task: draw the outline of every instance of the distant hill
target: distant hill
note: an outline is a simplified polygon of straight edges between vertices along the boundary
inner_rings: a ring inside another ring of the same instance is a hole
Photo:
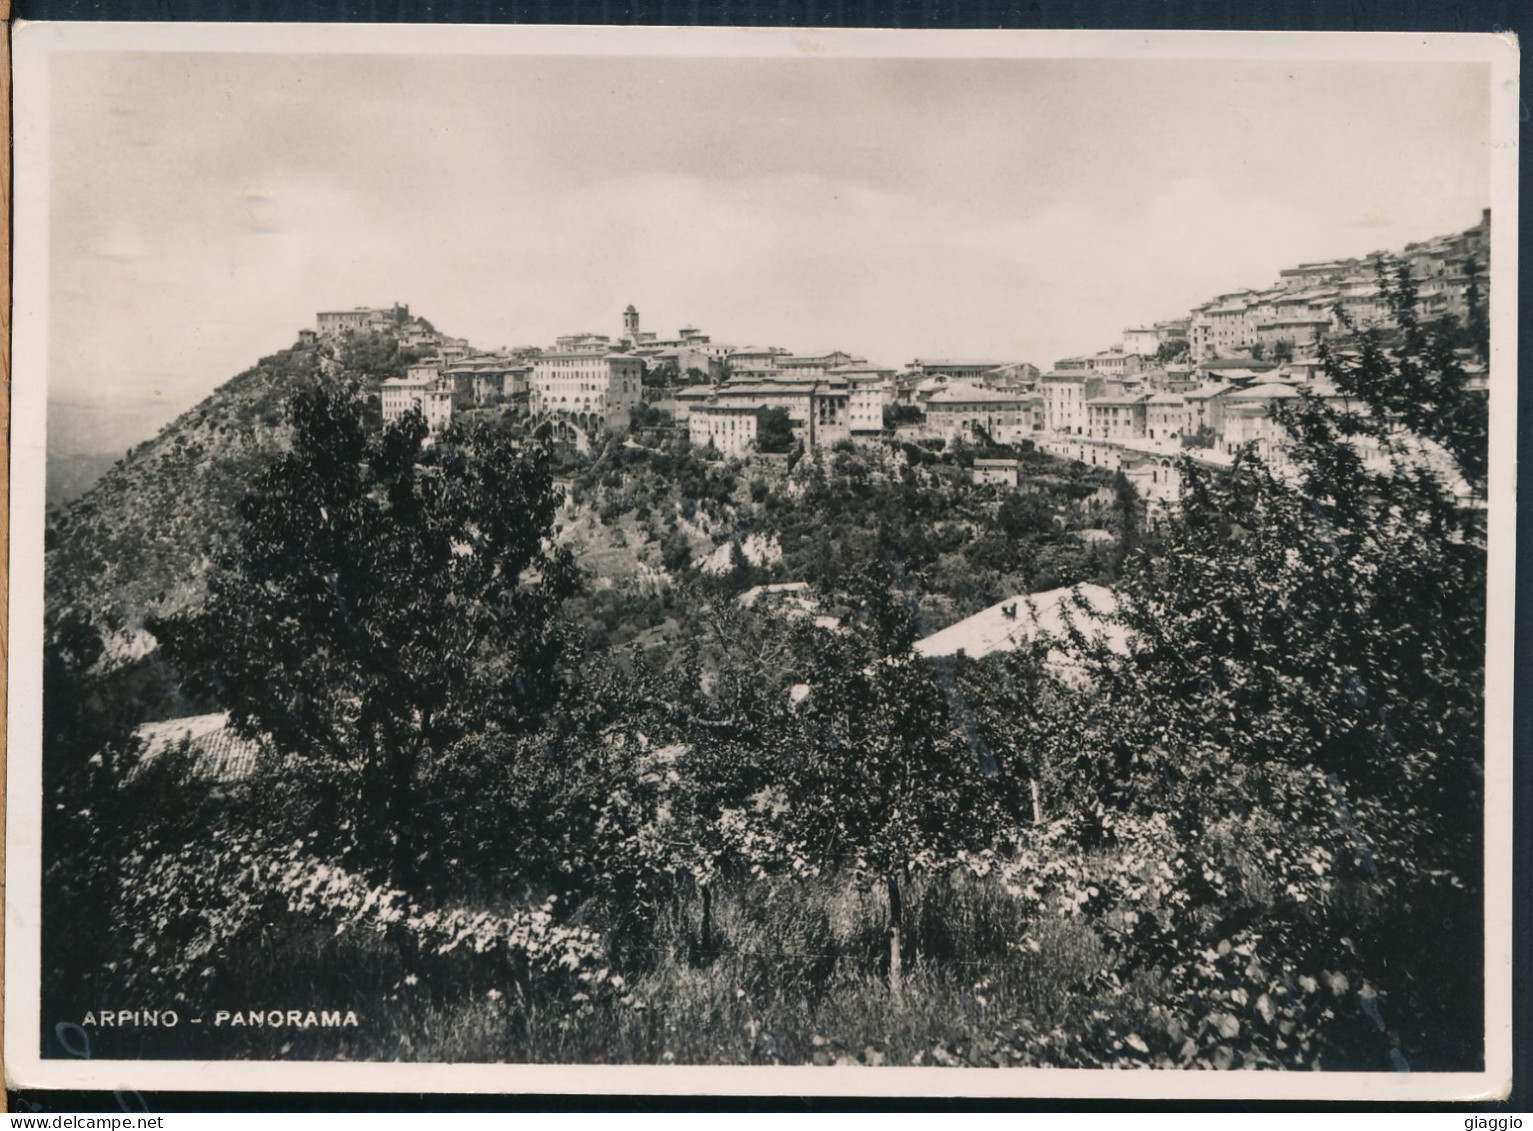
[[[295,393],[322,380],[322,368],[336,369],[335,363],[323,362],[318,348],[309,344],[271,355],[215,390],[210,396],[105,468],[90,456],[66,457],[50,468],[49,499],[67,500],[79,486],[95,482],[82,494],[50,514],[45,562],[45,619],[50,626],[70,610],[87,616],[107,637],[109,666],[145,653],[154,643],[142,627],[146,616],[182,609],[202,597],[210,564],[231,541],[237,522],[234,507],[252,481],[290,443],[285,404]]]

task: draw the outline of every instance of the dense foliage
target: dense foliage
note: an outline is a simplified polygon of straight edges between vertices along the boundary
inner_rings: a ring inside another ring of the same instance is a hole
[[[1342,397],[1305,396],[1284,416],[1290,443],[1271,464],[1246,451],[1217,473],[1185,460],[1183,502],[1152,520],[1125,480],[1024,452],[1024,491],[974,485],[961,452],[840,450],[767,465],[703,458],[656,427],[576,456],[487,425],[428,437],[417,417],[374,433],[350,392],[328,382],[290,399],[294,439],[238,506],[239,533],[196,609],[153,624],[188,693],[214,701],[270,748],[252,779],[222,795],[186,788],[177,756],[137,762],[126,716],[99,675],[100,635],[78,617],[53,624],[48,729],[56,924],[98,900],[112,929],[98,944],[59,948],[51,993],[71,1005],[151,983],[172,1000],[249,992],[258,983],[359,986],[388,1004],[388,1027],[339,1048],[347,1055],[602,1060],[1462,1069],[1480,1064],[1482,889],[1485,409],[1450,335],[1412,321],[1409,279],[1390,284],[1398,321],[1323,359]],[[1075,604],[1060,635],[987,658],[920,656],[917,639],[1000,598],[1089,581],[1113,584],[1115,612]],[[158,816],[124,834],[123,806]]]
[[[541,455],[521,452],[496,430],[450,428],[428,445],[424,419],[412,413],[375,435],[365,432],[355,391],[326,385],[294,400],[294,448],[275,463],[239,508],[244,524],[239,547],[213,575],[208,599],[199,610],[149,625],[193,686],[221,703],[244,733],[269,737],[275,757],[291,762],[301,783],[295,803],[309,809],[328,849],[353,852],[368,868],[387,858],[395,883],[412,879],[420,862],[415,839],[417,780],[423,764],[444,753],[463,735],[491,728],[523,730],[553,704],[560,687],[555,665],[562,642],[551,615],[576,584],[569,553],[545,548],[558,498]]]

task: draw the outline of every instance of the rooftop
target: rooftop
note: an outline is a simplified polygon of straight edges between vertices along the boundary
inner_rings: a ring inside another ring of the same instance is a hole
[[[143,744],[138,764],[130,773],[130,777],[167,752],[184,747],[191,761],[190,769],[193,776],[221,784],[243,780],[253,774],[260,747],[259,742],[241,737],[230,728],[228,712],[220,712],[142,724],[133,733]]]
[[[1011,597],[915,643],[915,652],[930,658],[956,655],[961,652],[973,659],[1014,649],[1037,638],[1065,640],[1071,623],[1090,639],[1106,641],[1115,651],[1126,651],[1127,631],[1107,620],[1117,607],[1116,594],[1101,585],[1083,584],[1075,590],[1063,588]]]
[[[995,404],[999,403],[1012,404],[1035,403],[1038,398],[1033,395],[1024,394],[1003,390],[987,389],[965,384],[951,384],[937,390],[928,400],[928,404]]]
[[[1274,382],[1266,382],[1232,393],[1228,399],[1232,402],[1241,402],[1296,398],[1300,394],[1290,385]]]

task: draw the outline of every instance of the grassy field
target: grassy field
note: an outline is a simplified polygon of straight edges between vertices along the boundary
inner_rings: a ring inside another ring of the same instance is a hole
[[[197,996],[180,1007],[184,1014],[299,1008],[356,1010],[356,1028],[189,1026],[93,1032],[97,1057],[229,1057],[430,1061],[743,1064],[930,1064],[1001,1039],[1023,1024],[1042,1032],[1077,1024],[1092,1004],[1070,990],[1101,967],[1105,954],[1085,922],[1060,920],[1030,933],[1038,949],[1020,945],[1023,910],[995,879],[957,875],[907,884],[899,991],[890,985],[888,911],[883,894],[841,877],[721,884],[711,903],[711,929],[704,939],[701,895],[695,888],[678,895],[643,928],[605,923],[624,995],[570,1006],[569,996],[521,980],[468,952],[429,958],[408,955],[376,934],[334,931],[313,922],[255,932],[214,961]]]

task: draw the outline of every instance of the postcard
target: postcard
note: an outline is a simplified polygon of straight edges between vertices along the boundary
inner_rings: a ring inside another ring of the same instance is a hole
[[[15,33],[15,279],[4,1052],[12,1087],[1417,1100],[1504,1095],[1511,1080],[1511,762],[1516,416],[1517,44],[1497,35],[41,24]]]

